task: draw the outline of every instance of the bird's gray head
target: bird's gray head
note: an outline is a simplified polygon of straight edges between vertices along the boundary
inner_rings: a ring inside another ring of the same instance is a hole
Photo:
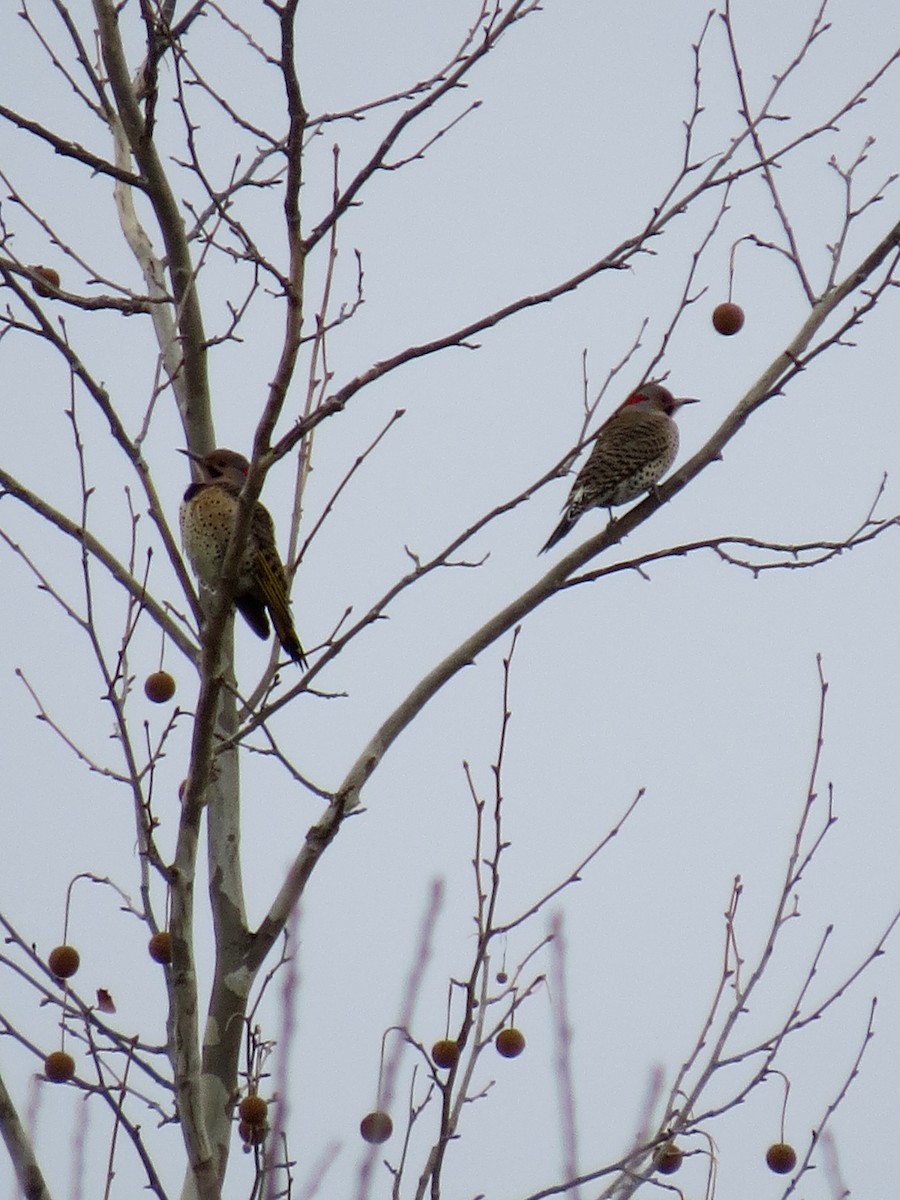
[[[665,387],[658,383],[652,382],[646,382],[628,397],[622,406],[622,410],[633,408],[646,411],[659,411],[670,417],[683,405],[699,402],[696,398],[677,398]]]
[[[249,462],[244,456],[234,451],[222,448],[213,451],[204,457],[187,450],[181,451],[198,465],[204,483],[229,482],[242,487],[249,470]]]

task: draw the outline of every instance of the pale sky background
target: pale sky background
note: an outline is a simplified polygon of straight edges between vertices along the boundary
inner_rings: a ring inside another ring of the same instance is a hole
[[[641,807],[602,857],[550,909],[564,914],[582,1171],[598,1167],[626,1150],[654,1066],[670,1080],[695,1042],[721,970],[724,914],[734,876],[742,875],[741,951],[752,960],[777,900],[813,757],[819,696],[816,653],[830,685],[819,791],[833,781],[837,821],[811,871],[737,1048],[778,1027],[827,924],[835,930],[810,994],[823,997],[868,954],[898,907],[898,534],[895,530],[817,570],[750,574],[701,554],[566,592],[526,621],[512,668],[501,920],[515,915],[565,875],[644,787]],[[572,274],[640,227],[677,169],[692,98],[693,51],[707,4],[546,0],[471,76],[469,89],[424,121],[427,137],[477,98],[484,103],[407,169],[378,176],[342,226],[336,302],[353,301],[356,247],[365,267],[365,304],[328,346],[336,388],[372,363]],[[579,436],[584,349],[594,394],[649,317],[643,349],[609,392],[604,414],[639,380],[675,310],[694,248],[718,207],[718,192],[668,228],[650,257],[482,335],[478,352],[455,350],[399,370],[361,394],[317,435],[303,537],[354,460],[398,407],[408,411],[345,493],[299,568],[293,602],[299,634],[313,656],[350,604],[359,616],[411,565],[403,546],[424,557],[549,469]],[[363,1151],[356,1127],[375,1097],[381,1031],[396,1020],[431,879],[443,878],[447,895],[411,1032],[428,1045],[444,1032],[447,978],[466,975],[472,951],[472,812],[462,760],[490,798],[508,636],[449,685],[391,751],[314,877],[301,909],[300,1000],[289,1072],[289,1126],[299,1191],[326,1143],[342,1144],[321,1194],[348,1195]],[[830,351],[750,421],[723,457],[626,541],[622,556],[716,535],[841,540],[863,520],[887,472],[879,516],[900,512],[896,291],[852,335],[853,347]],[[5,636],[0,647],[6,820],[0,853],[0,909],[43,954],[61,938],[66,884],[79,870],[110,876],[132,893],[138,881],[130,800],[125,790],[87,770],[41,721],[15,672],[20,667],[57,720],[96,760],[120,766],[87,642],[4,548]],[[295,701],[273,724],[298,766],[323,788],[334,788],[380,721],[434,663],[606,518],[594,511],[550,560],[537,558],[568,491],[561,479],[476,537],[464,554],[486,565],[432,575],[323,672],[316,685],[345,699]],[[900,1099],[900,948],[896,941],[823,1021],[790,1040],[780,1064],[792,1080],[786,1132],[801,1154],[852,1065],[877,993],[876,1036],[830,1129],[850,1192],[874,1200],[896,1193],[893,1149]],[[729,249],[740,236],[780,237],[766,188],[755,179],[741,185],[696,278],[709,291],[681,319],[664,362],[673,391],[703,399],[680,417],[684,462],[797,332],[809,310],[789,263],[742,243],[734,291],[748,318],[739,337],[717,336],[708,314],[727,293]],[[304,101],[312,114],[343,109],[425,78],[450,56],[478,7],[462,0],[306,3],[299,42]],[[561,1177],[550,994],[541,990],[520,1012],[528,1051],[514,1063],[486,1053],[474,1079],[497,1084],[465,1116],[448,1160],[445,1195],[514,1200]],[[865,198],[900,167],[900,66],[865,104],[787,162],[778,179],[814,285],[824,284],[845,201],[830,155],[846,167],[875,135],[857,186]],[[0,344],[3,466],[77,517],[79,499],[66,373],[35,341],[9,334]],[[69,934],[82,950],[81,993],[114,992],[120,1028],[162,1040],[164,986],[137,921],[120,913],[114,893],[79,884]],[[0,124],[0,168],[101,270],[140,287],[114,218],[111,191]],[[888,0],[835,0],[831,24],[777,106],[802,128],[820,121],[882,64],[897,39],[896,5]],[[270,762],[244,759],[245,879],[251,918],[258,921],[319,808]],[[211,354],[219,444],[247,451],[279,350],[281,307],[262,300],[234,343]],[[136,431],[154,384],[155,349],[147,321],[64,313],[73,343]],[[718,1197],[780,1197],[788,1184],[767,1171],[762,1155],[779,1130],[783,1086],[775,1079],[709,1130],[719,1146]],[[0,100],[109,153],[10,5],[0,10],[0,42],[8,47]],[[757,101],[800,46],[815,5],[736,0],[735,14],[748,90]],[[129,531],[123,464],[85,396],[75,399],[93,478],[92,526],[126,557]],[[308,230],[328,207],[335,140],[346,180],[383,134],[386,116],[328,128],[307,156],[304,223]],[[715,20],[706,47],[699,145],[712,155],[741,129],[724,37]],[[42,1089],[36,1142],[56,1194],[65,1196],[80,1100],[71,1091]],[[7,498],[0,521],[80,607],[78,554]],[[188,478],[177,419],[163,397],[145,450],[172,521]],[[133,737],[157,739],[172,709],[147,704],[139,683],[158,663],[159,639],[147,623],[131,648]],[[190,733],[185,719],[155,782],[161,844],[170,851]],[[21,260],[57,265],[75,292],[86,286],[38,227],[4,199],[1,209]],[[4,971],[1,1000],[42,1048],[55,1042],[54,1014]],[[853,266],[897,220],[897,187],[852,227],[843,269]],[[209,334],[221,333],[236,289],[217,262],[200,277]],[[24,1111],[37,1061],[3,1038],[0,1069]],[[189,36],[198,64],[227,62],[236,44],[210,19]],[[240,102],[260,122],[281,102],[276,78],[248,74]],[[283,463],[263,496],[286,539],[292,470]],[[256,232],[272,254],[282,245],[278,197],[259,195]],[[148,1138],[172,1152],[167,1181],[177,1195],[181,1136],[140,1113]],[[248,692],[268,651],[240,625],[237,663]],[[513,965],[545,933],[549,911],[508,941]],[[796,1194],[831,1200],[821,1153]],[[689,1198],[705,1194],[705,1158],[673,1177]],[[184,707],[197,695],[194,671],[167,648]],[[235,1143],[228,1196],[246,1195],[251,1174]],[[150,580],[158,596],[182,602],[159,554]],[[122,605],[101,581],[97,601],[117,638]],[[103,1169],[108,1126],[93,1105],[91,1152]],[[115,1196],[142,1178],[123,1144]],[[219,179],[237,148],[209,141]],[[311,264],[309,296],[319,295],[323,246]],[[14,1194],[9,1164],[0,1157],[0,1195]],[[303,405],[302,371],[282,429]],[[406,1053],[398,1090],[406,1096],[414,1057]],[[272,32],[261,5],[240,14]],[[383,1168],[372,1195],[391,1194]],[[408,1184],[423,1161],[417,1139]],[[274,1003],[265,1034],[278,1036]]]

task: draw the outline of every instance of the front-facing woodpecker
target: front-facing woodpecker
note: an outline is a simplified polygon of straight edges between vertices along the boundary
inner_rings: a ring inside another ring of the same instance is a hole
[[[244,456],[227,449],[217,449],[205,457],[183,450],[197,465],[201,478],[188,487],[180,508],[180,525],[183,548],[198,578],[211,589],[217,587],[237,512],[238,500],[249,470],[249,462]],[[270,633],[269,616],[278,639],[285,652],[302,667],[306,667],[306,659],[291,618],[286,573],[277,550],[273,520],[267,509],[258,501],[254,506],[246,545],[238,573],[235,604],[259,638],[267,639]]]
[[[677,453],[680,433],[673,417],[681,405],[698,402],[691,398],[675,398],[668,389],[657,383],[644,384],[627,398],[594,435],[595,444],[585,464],[577,476],[569,495],[562,519],[542,549],[541,554],[551,548],[569,532],[584,512],[593,507],[611,507],[623,505],[652,489],[670,467]]]

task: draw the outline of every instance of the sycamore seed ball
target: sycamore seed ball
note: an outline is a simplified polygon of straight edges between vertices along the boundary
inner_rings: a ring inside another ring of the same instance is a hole
[[[171,700],[175,693],[176,687],[174,678],[167,671],[157,671],[147,677],[144,687],[146,696],[154,703],[161,704]]]
[[[58,979],[68,979],[76,973],[80,964],[80,957],[78,952],[72,945],[62,944],[53,948],[48,957],[48,965],[54,976]]]
[[[766,1163],[773,1172],[779,1174],[787,1174],[793,1170],[797,1162],[796,1152],[790,1144],[779,1142],[770,1146],[766,1153]]]
[[[438,1068],[450,1069],[455,1066],[459,1059],[459,1046],[455,1040],[445,1038],[436,1042],[432,1048],[432,1060]]]
[[[386,1141],[392,1135],[393,1125],[391,1118],[386,1112],[376,1110],[367,1114],[360,1123],[360,1133],[364,1140],[371,1144],[380,1144]]]
[[[44,1073],[47,1079],[53,1082],[65,1082],[71,1080],[74,1075],[75,1066],[74,1059],[66,1052],[59,1050],[47,1055],[44,1061]]]
[[[525,1038],[521,1031],[514,1027],[509,1027],[501,1030],[495,1040],[495,1048],[503,1057],[514,1058],[520,1055],[525,1047]]]
[[[54,268],[38,265],[30,268],[34,274],[47,281],[51,285],[51,289],[37,282],[32,282],[32,288],[37,295],[45,298],[53,295],[53,289],[58,289],[60,284],[60,277],[58,272]]]
[[[671,1141],[655,1149],[653,1159],[656,1170],[662,1174],[668,1175],[676,1172],[682,1164],[683,1158],[683,1153],[675,1143]]]
[[[264,1140],[268,1131],[266,1126],[256,1125],[241,1121],[238,1126],[239,1136],[246,1146],[257,1145],[261,1144]]]
[[[241,1100],[238,1110],[241,1121],[251,1126],[264,1126],[267,1121],[268,1105],[265,1099],[252,1092]]]
[[[148,950],[150,957],[160,964],[171,964],[172,956],[171,936],[168,930],[161,930],[151,936],[148,942]]]
[[[740,306],[731,302],[726,302],[716,306],[712,315],[712,323],[717,332],[724,336],[731,336],[739,332],[745,321],[745,314]]]

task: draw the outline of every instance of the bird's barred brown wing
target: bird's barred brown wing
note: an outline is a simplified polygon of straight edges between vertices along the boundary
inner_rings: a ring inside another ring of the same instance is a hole
[[[270,513],[261,505],[257,505],[253,518],[253,528],[257,549],[254,571],[256,585],[263,597],[278,639],[286,653],[296,662],[302,666],[306,665],[305,655],[294,626],[290,610],[285,571],[275,548],[274,526]]]
[[[579,515],[589,507],[622,505],[639,496],[658,481],[674,460],[678,446],[678,429],[675,423],[662,413],[641,411],[625,412],[618,414],[617,420],[609,424],[598,439],[588,461],[573,486],[570,502]]]

